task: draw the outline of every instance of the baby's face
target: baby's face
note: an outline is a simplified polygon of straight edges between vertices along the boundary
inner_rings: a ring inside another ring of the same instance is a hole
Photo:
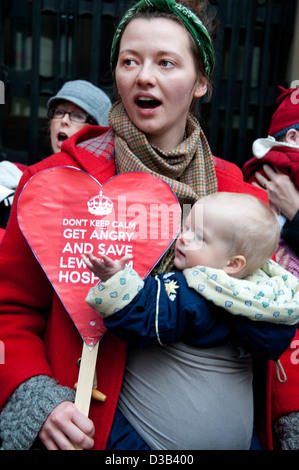
[[[191,211],[186,220],[185,226],[176,243],[174,265],[181,270],[199,265],[211,267],[218,269],[222,269],[229,261],[228,249],[227,244],[220,236],[220,229],[219,212],[213,203],[206,204],[198,203],[193,206]]]

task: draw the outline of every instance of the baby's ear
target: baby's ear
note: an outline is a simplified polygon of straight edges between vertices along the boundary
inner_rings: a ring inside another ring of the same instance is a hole
[[[297,141],[297,130],[293,128],[292,128],[288,130],[288,131],[285,135],[285,139],[284,139],[287,143],[292,145],[296,145]]]
[[[246,263],[246,258],[242,255],[237,255],[233,257],[232,257],[228,263],[223,269],[228,275],[235,275],[245,267]]]

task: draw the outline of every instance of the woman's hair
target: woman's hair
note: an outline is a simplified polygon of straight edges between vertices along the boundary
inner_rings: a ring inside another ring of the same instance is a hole
[[[219,216],[217,220],[218,231],[217,235],[228,244],[229,252],[229,256],[242,255],[246,258],[246,270],[247,274],[253,272],[259,268],[268,260],[273,256],[278,244],[280,233],[280,224],[276,213],[268,205],[252,195],[240,193],[219,192],[206,196],[197,202],[209,205],[211,202],[219,208]]]
[[[122,30],[118,43],[118,48],[116,56],[117,58],[121,37],[126,27],[132,20],[140,18],[148,19],[157,18],[166,18],[177,22],[183,26],[188,33],[190,41],[191,52],[194,59],[197,74],[205,79],[207,83],[208,96],[211,97],[212,91],[212,85],[210,77],[207,75],[202,55],[194,39],[188,31],[180,17],[171,12],[158,10],[149,6],[147,9],[142,9],[129,18]],[[213,42],[216,24],[215,19],[207,14],[207,10],[208,0],[183,0],[178,3],[188,8],[201,20],[208,32],[212,42]],[[117,61],[112,64],[112,73],[115,74],[115,69]]]
[[[208,6],[209,4],[208,0],[182,0],[180,3],[188,8],[195,13],[198,18],[202,21],[208,32],[212,42],[214,44],[216,29],[217,25],[216,16],[208,12]],[[204,67],[203,60],[202,56],[193,38],[189,34],[191,41],[191,51],[195,60],[196,69],[200,74],[204,76],[207,81],[208,93],[208,97],[210,98],[212,94],[212,84],[211,80],[207,75]]]

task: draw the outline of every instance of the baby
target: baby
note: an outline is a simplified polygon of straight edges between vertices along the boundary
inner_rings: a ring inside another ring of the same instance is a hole
[[[193,323],[194,333],[199,327],[201,336],[205,326],[196,324],[199,318],[203,319],[208,308],[222,307],[229,313],[245,316],[252,320],[282,323],[288,325],[296,324],[299,317],[299,280],[270,259],[276,248],[280,232],[279,222],[275,213],[265,204],[256,198],[246,194],[228,193],[220,192],[202,198],[192,208],[187,218],[184,229],[176,241],[174,265],[181,272],[167,273],[143,281],[134,270],[126,266],[129,256],[115,262],[104,255],[102,262],[91,254],[83,257],[88,268],[102,280],[89,290],[86,300],[105,320],[106,326],[121,322],[121,328],[138,330],[139,335],[155,337],[160,344],[165,344],[164,333],[171,326],[176,329],[176,323],[183,321]]]
[[[280,171],[289,175],[296,188],[299,188],[299,104],[298,99],[299,93],[299,89],[293,88],[286,89],[279,87],[281,94],[277,100],[278,106],[272,117],[267,138],[259,138],[252,145],[253,157],[245,163],[243,170],[245,182],[259,182],[256,178],[256,172],[261,171],[265,178],[262,184],[266,190],[267,182],[267,178],[263,171],[263,166],[266,164]]]

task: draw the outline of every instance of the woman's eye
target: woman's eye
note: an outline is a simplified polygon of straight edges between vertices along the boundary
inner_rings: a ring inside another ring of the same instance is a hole
[[[199,241],[204,241],[203,234],[199,233],[196,233],[196,239]]]
[[[63,117],[65,113],[64,110],[60,109],[56,109],[54,115],[56,117]]]
[[[76,119],[83,120],[87,117],[85,115],[81,113],[73,112],[72,116]]]
[[[124,66],[128,66],[129,67],[135,64],[135,61],[133,59],[127,58],[128,59],[123,59],[122,63]]]
[[[161,66],[165,68],[169,68],[174,66],[173,62],[170,61],[165,59],[166,60],[161,60],[160,65],[161,63]]]

